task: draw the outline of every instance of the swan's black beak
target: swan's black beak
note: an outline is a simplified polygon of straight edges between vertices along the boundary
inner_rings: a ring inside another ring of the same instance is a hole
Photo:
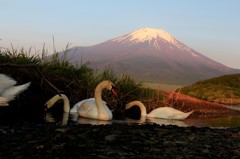
[[[44,119],[46,119],[46,115],[48,110],[47,104],[44,105],[44,110],[43,115],[44,113]]]
[[[115,85],[114,87],[113,85],[111,90],[113,94],[117,96],[117,92],[115,90]]]
[[[44,109],[45,112],[48,111],[48,107],[47,104],[45,104]]]

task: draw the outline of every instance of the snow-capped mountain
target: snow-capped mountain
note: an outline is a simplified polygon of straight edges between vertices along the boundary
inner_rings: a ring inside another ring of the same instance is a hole
[[[180,45],[180,47],[177,42],[170,34],[163,30],[158,29],[146,28],[142,28],[134,32],[118,38],[112,40],[113,42],[126,43],[126,42],[132,44],[136,44],[141,42],[145,42],[148,41],[148,42],[152,41],[153,42],[148,44],[150,45],[152,44],[152,46],[153,48],[160,49],[160,45],[157,43],[156,39],[161,39],[174,45],[177,47],[181,48],[184,46]]]
[[[229,74],[239,72],[239,71],[221,64],[199,53],[177,40],[164,30],[149,28],[142,28],[131,33],[112,39],[96,45],[85,47],[75,47],[69,50],[67,57],[70,62],[74,64],[79,64],[87,62],[91,62],[91,66],[100,69],[100,68],[111,67],[118,73],[129,73],[138,80],[149,82],[158,82],[178,84],[190,84],[196,81],[205,79],[225,74]]]

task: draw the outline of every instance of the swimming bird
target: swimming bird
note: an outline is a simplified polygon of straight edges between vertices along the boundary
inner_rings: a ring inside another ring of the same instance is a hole
[[[26,83],[26,84],[15,86],[17,82],[12,78],[4,74],[0,74],[0,106],[6,106],[10,105],[8,103],[14,99],[17,95],[24,91],[30,86],[31,82]]]
[[[171,107],[160,107],[153,110],[148,114],[147,115],[146,108],[142,102],[138,101],[133,101],[126,104],[126,109],[129,109],[134,106],[138,106],[140,108],[141,112],[141,116],[145,116],[149,118],[155,118],[170,119],[183,120],[187,118],[193,111],[192,111],[185,113],[176,109],[175,109]]]
[[[115,88],[112,82],[108,80],[105,80],[103,81],[97,85],[96,90],[95,88],[94,98],[91,98],[83,100],[77,103],[70,109],[70,106],[69,101],[66,95],[62,94],[58,95],[56,95],[46,102],[45,106],[46,105],[48,109],[52,107],[56,101],[62,99],[64,103],[64,112],[77,113],[78,113],[79,116],[92,119],[103,120],[111,120],[112,118],[112,112],[111,112],[106,104],[106,102],[102,100],[102,93],[103,89],[111,90],[116,96]]]

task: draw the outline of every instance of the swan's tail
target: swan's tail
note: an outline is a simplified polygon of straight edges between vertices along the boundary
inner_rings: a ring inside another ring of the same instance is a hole
[[[17,95],[24,91],[30,86],[31,82],[29,82],[27,83],[22,85],[16,86],[14,86],[3,92],[2,95],[4,97],[9,101],[13,100]]]
[[[189,117],[194,111],[189,111],[191,112],[183,113],[184,112],[177,114],[175,114],[171,116],[168,117],[170,118],[179,120],[183,120]]]
[[[194,111],[192,109],[192,111],[185,113],[185,118],[183,119],[185,119],[191,115]]]
[[[4,97],[0,97],[0,106],[8,106],[9,104],[8,103],[8,99]]]

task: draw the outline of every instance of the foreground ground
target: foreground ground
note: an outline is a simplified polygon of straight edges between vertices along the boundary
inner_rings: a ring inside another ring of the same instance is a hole
[[[0,126],[0,158],[47,158],[51,159],[56,158],[169,158],[194,158],[198,159],[209,158],[240,158],[240,129],[238,128],[219,129],[203,128],[190,127],[184,128],[175,126],[145,125],[128,125],[124,124],[102,125],[77,125],[71,124],[66,126],[53,124],[18,124],[10,126]]]

